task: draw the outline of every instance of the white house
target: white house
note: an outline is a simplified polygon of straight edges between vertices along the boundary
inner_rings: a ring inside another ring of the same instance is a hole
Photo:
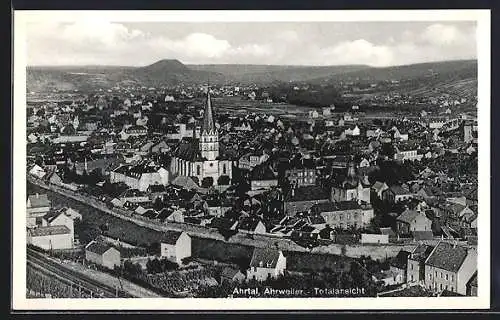
[[[286,258],[281,250],[279,251],[274,249],[262,248],[255,248],[254,250],[249,269],[247,271],[247,279],[254,279],[260,281],[265,281],[268,277],[275,278],[283,274],[286,268]]]
[[[67,227],[63,225],[56,226],[42,226],[32,229],[28,229],[27,239],[27,243],[45,250],[68,249],[73,248],[73,232]]]
[[[37,178],[41,179],[46,175],[46,171],[41,167],[39,165],[35,164],[29,171],[29,174]]]
[[[114,269],[115,266],[121,266],[121,256],[120,251],[110,245],[103,242],[93,240],[85,248],[85,257],[87,261],[103,266],[110,269]]]
[[[65,212],[61,211],[57,211],[52,213],[50,213],[43,217],[44,222],[43,225],[50,226],[65,226],[72,231],[70,232],[74,234],[74,220],[68,215]]]
[[[159,184],[164,185],[168,185],[169,177],[168,171],[164,168],[150,163],[151,164],[126,165],[122,165],[113,171],[110,172],[110,179],[111,183],[123,182],[133,189],[137,189],[141,191],[146,191],[150,185]]]
[[[47,194],[38,194],[28,196],[27,203],[27,226],[30,227],[42,224],[42,217],[46,215],[50,210],[51,204],[48,198]]]
[[[182,232],[169,230],[165,233],[161,242],[160,248],[162,257],[166,257],[167,259],[182,265],[182,259],[186,258],[191,256],[191,238],[186,232]]]

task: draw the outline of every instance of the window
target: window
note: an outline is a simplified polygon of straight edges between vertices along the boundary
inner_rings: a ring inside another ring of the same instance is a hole
[[[446,280],[448,280],[448,274],[445,275]]]
[[[429,279],[432,279],[432,274],[429,274]]]
[[[413,270],[413,264],[410,264],[410,269]],[[413,279],[413,276],[412,277]]]
[[[440,274],[441,280],[443,277],[443,273],[441,271]]]
[[[226,164],[223,164],[223,174],[226,174]]]
[[[451,286],[451,291],[454,292],[454,288],[455,287]]]
[[[198,175],[202,174],[200,172],[200,165],[197,165],[197,175]]]
[[[440,284],[440,290],[443,290],[443,284]]]
[[[438,275],[438,272],[436,270],[435,273],[436,279]]]
[[[454,281],[454,275],[452,273],[451,277],[451,281]]]
[[[412,273],[411,278],[412,283],[414,280],[414,275]]]

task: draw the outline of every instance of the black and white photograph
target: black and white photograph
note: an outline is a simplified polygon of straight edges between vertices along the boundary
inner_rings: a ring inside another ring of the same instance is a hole
[[[488,309],[490,300],[490,118],[490,23],[488,10],[443,10],[375,11],[246,12],[200,11],[16,11],[14,17],[14,127],[13,304],[21,309],[275,309]]]

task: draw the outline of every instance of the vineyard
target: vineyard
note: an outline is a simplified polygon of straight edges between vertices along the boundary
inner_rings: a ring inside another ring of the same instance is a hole
[[[194,269],[182,271],[175,271],[156,274],[150,274],[142,273],[135,276],[141,281],[146,283],[150,286],[157,289],[167,296],[173,296],[171,297],[186,295],[201,286],[206,287],[217,285],[218,283],[216,279],[216,270],[212,268],[197,268],[199,269]]]
[[[56,278],[46,275],[39,271],[28,265],[27,268],[27,298],[98,298],[99,296],[77,286],[66,283]]]

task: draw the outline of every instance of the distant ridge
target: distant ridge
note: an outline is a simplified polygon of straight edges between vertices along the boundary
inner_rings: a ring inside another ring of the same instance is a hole
[[[463,60],[421,63],[409,65],[385,67],[372,67],[364,65],[350,65],[328,66],[261,65],[253,64],[246,65],[230,64],[186,65],[176,59],[163,59],[148,65],[139,67],[119,66],[27,66],[27,91],[62,90],[108,88],[118,85],[167,86],[183,83],[196,85],[206,83],[208,79],[215,85],[227,83],[256,83],[263,85],[275,82],[307,82],[316,83],[363,80],[373,81],[396,80],[427,77],[433,74],[444,74],[454,78],[477,78],[477,60]]]

